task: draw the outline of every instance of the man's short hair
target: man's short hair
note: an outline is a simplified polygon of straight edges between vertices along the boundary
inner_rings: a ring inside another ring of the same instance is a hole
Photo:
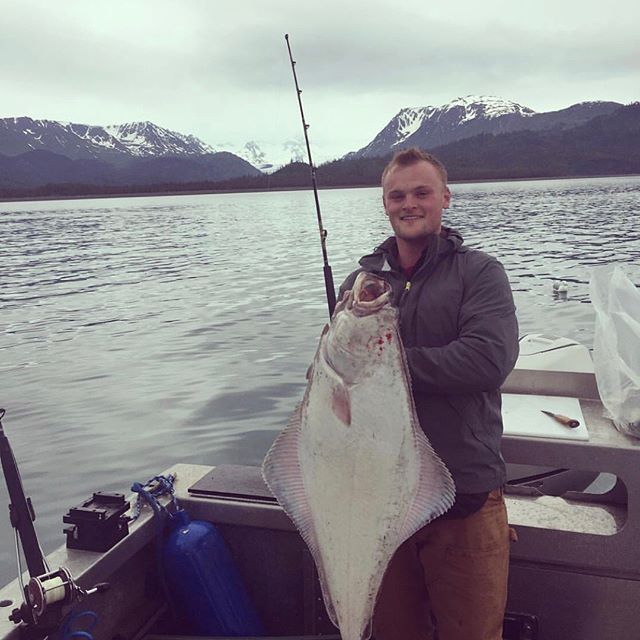
[[[447,170],[440,160],[433,155],[418,148],[414,147],[402,150],[396,153],[383,170],[381,181],[383,188],[386,176],[397,167],[406,167],[420,162],[425,161],[435,167],[442,179],[444,185],[446,186],[448,181]]]

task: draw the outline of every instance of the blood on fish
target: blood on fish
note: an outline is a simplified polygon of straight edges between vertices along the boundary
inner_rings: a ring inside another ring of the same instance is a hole
[[[332,393],[332,404],[331,402],[332,409],[336,417],[346,426],[351,426],[351,411],[350,400],[348,391],[345,386],[340,385],[333,388]]]

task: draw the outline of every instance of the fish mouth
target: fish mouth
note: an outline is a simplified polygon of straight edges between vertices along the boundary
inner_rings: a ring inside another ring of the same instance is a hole
[[[365,314],[374,312],[389,302],[391,295],[391,286],[383,279],[369,273],[363,272],[357,278],[353,288],[353,308]]]

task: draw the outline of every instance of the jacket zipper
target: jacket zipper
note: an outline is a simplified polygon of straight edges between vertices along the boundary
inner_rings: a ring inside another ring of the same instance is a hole
[[[410,280],[407,280],[398,302],[398,309],[402,308],[411,289],[412,284]],[[401,317],[400,315],[399,322],[401,333],[404,333],[406,318]]]
[[[411,281],[407,281],[405,285],[404,289],[401,295],[398,305],[399,308],[403,303],[410,290],[412,285]]]

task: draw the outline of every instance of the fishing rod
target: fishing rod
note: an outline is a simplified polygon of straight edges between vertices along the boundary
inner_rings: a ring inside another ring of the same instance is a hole
[[[299,86],[295,68],[296,63],[293,59],[288,33],[284,35],[287,45],[297,96],[303,128],[309,162],[317,216],[324,265],[323,269],[324,275],[326,293],[330,317],[332,316],[336,303],[336,298],[331,266],[329,265],[326,246],[327,231],[323,227],[318,194],[316,175],[316,168],[313,164],[309,140],[307,132],[310,125],[306,124],[301,97],[302,92]]]
[[[39,544],[34,526],[35,514],[30,498],[25,495],[17,464],[8,439],[1,424],[6,411],[0,407],[0,459],[7,486],[10,502],[9,508],[11,525],[15,529],[19,536],[25,556],[27,567],[31,576],[41,575],[45,573],[47,569],[46,563]]]
[[[24,629],[29,631],[23,637],[32,640],[42,640],[58,629],[63,619],[63,607],[70,605],[94,593],[107,591],[109,583],[101,583],[88,590],[79,587],[68,569],[63,566],[52,572],[41,549],[34,526],[35,514],[31,499],[26,496],[16,460],[2,424],[6,411],[0,407],[0,463],[7,487],[10,502],[9,506],[10,522],[15,531],[18,577],[24,600],[22,604],[11,612],[9,619],[16,624],[24,623]],[[30,579],[27,585],[24,584],[21,562],[21,549],[25,558]],[[83,632],[77,632],[86,638],[91,636]]]

